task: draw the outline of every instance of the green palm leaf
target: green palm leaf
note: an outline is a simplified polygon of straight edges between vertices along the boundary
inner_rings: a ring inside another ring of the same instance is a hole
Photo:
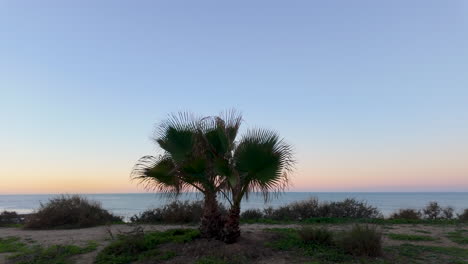
[[[269,192],[281,191],[286,187],[288,179],[288,172],[292,170],[293,163],[291,147],[280,138],[275,131],[257,129],[248,131],[244,137],[240,141],[238,146],[235,151],[234,157],[235,161],[235,167],[241,177],[241,189],[248,197],[248,193],[254,191],[260,191],[267,197]]]

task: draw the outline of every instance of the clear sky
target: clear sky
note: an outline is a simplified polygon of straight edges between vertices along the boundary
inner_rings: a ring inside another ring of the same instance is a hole
[[[156,149],[150,138],[155,124],[171,112],[186,110],[209,115],[233,107],[243,111],[247,127],[262,127],[275,129],[295,146],[298,162],[291,191],[468,191],[468,1],[395,0],[391,1],[148,1],[85,0],[75,1],[44,1],[0,0],[0,193],[44,193],[83,192],[88,193],[137,192],[144,191],[128,180],[133,163],[141,156],[155,153]]]

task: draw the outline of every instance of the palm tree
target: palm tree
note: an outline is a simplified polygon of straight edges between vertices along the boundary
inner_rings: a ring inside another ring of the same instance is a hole
[[[229,243],[235,242],[240,235],[239,223],[241,202],[243,198],[248,198],[250,193],[259,192],[263,194],[266,202],[272,193],[276,194],[285,189],[288,183],[288,174],[292,169],[293,163],[291,147],[280,138],[276,132],[260,129],[248,131],[237,143],[236,139],[242,120],[241,115],[235,111],[229,111],[218,116],[199,118],[187,113],[172,116],[158,126],[155,141],[164,150],[163,154],[157,157],[151,156],[142,157],[136,165],[132,173],[133,178],[141,181],[147,189],[155,190],[171,196],[176,196],[183,192],[192,191],[201,192],[204,196],[204,206],[200,229],[203,237],[217,238]],[[228,216],[224,222],[219,211],[217,199],[217,194],[222,194],[231,205]]]
[[[240,218],[240,206],[243,198],[248,199],[250,193],[257,192],[262,193],[266,202],[272,193],[277,194],[285,189],[288,184],[288,174],[292,171],[294,163],[292,150],[291,146],[286,143],[280,138],[276,132],[268,130],[257,129],[248,131],[241,139],[234,150],[232,158],[229,162],[229,170],[225,170],[226,183],[225,187],[230,193],[230,198],[231,207],[222,232],[222,239],[227,243],[231,243],[236,242],[240,234],[239,222]]]
[[[204,195],[204,206],[200,229],[202,236],[210,238],[219,238],[224,224],[218,207],[217,194],[222,193],[225,186],[225,179],[222,175],[225,169],[223,160],[231,158],[234,143],[242,118],[234,111],[229,111],[219,117],[209,117],[199,118],[187,113],[181,113],[171,116],[159,125],[156,134],[155,141],[165,153],[157,157],[153,156],[145,156],[140,159],[132,171],[132,177],[144,184],[145,188],[164,193],[170,196],[178,196],[181,192],[198,191]]]

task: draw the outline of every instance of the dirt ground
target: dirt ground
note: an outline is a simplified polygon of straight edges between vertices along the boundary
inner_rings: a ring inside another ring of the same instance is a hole
[[[25,230],[17,228],[0,228],[0,237],[19,237],[23,242],[32,243],[37,243],[41,245],[46,246],[57,244],[70,244],[82,246],[86,245],[90,241],[96,241],[99,245],[98,250],[91,253],[76,256],[75,260],[77,264],[91,264],[98,252],[108,244],[112,237],[120,233],[128,233],[136,227],[129,225],[113,225],[111,226],[102,226],[90,228],[63,230]],[[256,249],[257,242],[275,238],[264,238],[269,233],[262,230],[269,228],[300,228],[300,225],[277,225],[255,224],[246,224],[241,227],[243,233],[240,243],[231,245],[227,247],[221,242],[217,241],[201,241],[176,250],[184,250],[185,255],[196,257],[197,247],[202,248],[207,248],[203,243],[209,243],[209,247],[214,251],[226,251],[226,254],[235,254],[237,248],[240,244],[244,245],[242,250],[249,249],[251,257],[261,259],[260,263],[291,263],[287,254],[282,255],[280,252],[272,252]],[[422,235],[429,235],[438,239],[434,241],[411,241],[412,244],[450,247],[451,246],[468,249],[468,245],[461,245],[453,242],[446,238],[446,234],[460,228],[468,229],[467,225],[463,226],[445,225],[438,226],[434,225],[377,225],[377,228],[381,230],[384,234],[388,233],[407,234],[417,234],[421,235],[421,231],[430,233]],[[194,228],[194,226],[178,225],[139,225],[146,231],[162,231],[175,228]],[[399,245],[408,242],[389,239],[388,237],[384,236],[383,242],[385,246]],[[349,229],[351,225],[326,225],[329,229],[338,231],[341,230]],[[0,254],[0,263],[4,263],[7,254]],[[186,263],[187,260],[179,259],[176,263]]]

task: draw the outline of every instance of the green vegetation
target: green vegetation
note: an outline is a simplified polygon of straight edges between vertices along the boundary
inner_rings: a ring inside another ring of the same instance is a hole
[[[328,202],[321,202],[315,198],[311,198],[307,200],[295,202],[275,209],[271,208],[264,209],[263,218],[275,220],[288,220],[301,221],[305,219],[337,219],[341,218],[354,219],[383,219],[382,215],[377,208],[369,205],[363,201],[358,201],[354,199],[346,199],[342,201]]]
[[[468,244],[468,230],[457,230],[453,232],[449,232],[447,235],[447,238],[456,243],[464,245]]]
[[[426,264],[430,263],[435,264],[447,263],[454,264],[467,264],[468,256],[468,249],[453,247],[423,246],[410,244],[404,244],[396,246],[391,246],[384,249],[386,253],[384,257],[372,258],[362,257],[363,255],[371,256],[370,252],[379,254],[381,249],[379,246],[373,247],[374,243],[381,245],[381,241],[378,232],[366,227],[355,227],[351,230],[343,233],[334,233],[333,238],[334,244],[320,243],[307,243],[301,238],[300,231],[292,229],[267,229],[277,235],[267,243],[268,246],[278,250],[293,251],[298,251],[303,255],[311,257],[310,263],[340,263],[397,264],[405,264],[409,263],[420,264]],[[361,254],[352,254],[350,248],[357,250]],[[363,254],[361,250],[365,250],[368,254]]]
[[[400,210],[391,214],[390,219],[403,219],[416,220],[420,220],[422,216],[421,212],[419,210],[411,209],[400,209]]]
[[[376,219],[362,218],[349,218],[327,217],[315,217],[299,220],[276,220],[261,218],[263,219],[241,219],[241,222],[247,224],[253,224],[258,223],[275,225],[284,224],[294,224],[298,223],[303,224],[353,224],[351,223],[363,224],[392,225],[397,224],[413,224],[436,225],[457,225],[461,223],[458,219],[447,219],[429,220],[423,219],[419,220],[403,219],[384,219],[380,218]],[[392,227],[386,227],[390,229]]]
[[[342,232],[341,237],[337,240],[337,244],[342,248],[348,253],[355,256],[361,256],[376,257],[382,255],[382,234],[375,229],[375,227],[364,226],[362,225],[355,225],[350,231]]]
[[[194,263],[197,264],[229,264],[229,263],[221,259],[214,257],[203,257],[199,259]]]
[[[95,263],[98,264],[123,264],[138,260],[150,259],[155,260],[166,260],[175,257],[177,253],[170,251],[161,251],[157,246],[167,243],[186,243],[200,236],[200,232],[198,230],[190,229],[173,229],[162,232],[151,232],[149,233],[137,232],[125,235],[120,235],[116,240],[112,242],[98,254]]]
[[[132,216],[129,220],[133,223],[143,223],[162,224],[160,223],[169,224],[192,224],[199,223],[202,216],[203,208],[203,201],[180,201],[176,200],[160,208],[150,209],[143,212],[137,215]],[[218,208],[221,213],[225,213],[227,211],[223,205],[219,203]]]
[[[267,242],[266,245],[267,246],[277,250],[283,250],[288,251],[295,250],[301,252],[302,255],[309,256],[317,260],[329,262],[342,262],[346,260],[352,258],[345,254],[344,250],[332,245],[324,245],[316,243],[312,243],[304,242],[301,238],[297,230],[293,229],[268,229],[268,231],[273,232],[277,235],[273,238],[271,242]]]
[[[20,239],[16,237],[8,237],[4,238],[0,238],[0,253],[11,252],[18,252],[23,250],[27,247],[26,246],[24,243],[20,242]]]
[[[387,235],[390,238],[394,240],[414,241],[433,241],[437,239],[430,236],[421,235],[411,234],[401,234],[391,233]]]
[[[432,234],[430,233],[432,232],[423,230],[417,229],[419,230],[414,230],[414,232],[426,234]]]
[[[26,220],[24,227],[30,229],[44,229],[67,228],[76,228],[89,227],[107,224],[109,223],[122,222],[121,218],[111,214],[107,210],[103,209],[99,203],[95,201],[91,201],[83,197],[76,195],[70,196],[66,195],[62,195],[51,199],[45,204],[41,204],[37,212],[29,216]]]
[[[303,228],[299,230],[299,235],[302,241],[307,244],[315,244],[332,245],[333,243],[333,236],[332,232],[325,228],[321,228],[303,227]]]
[[[396,255],[397,262],[392,263],[416,263],[421,264],[432,263],[437,264],[441,263],[462,264],[466,264],[468,257],[468,249],[452,247],[423,246],[420,245],[406,244],[401,244],[403,245],[388,247],[384,249],[392,254]]]
[[[94,251],[97,247],[97,243],[93,242],[89,242],[87,246],[81,247],[73,245],[55,245],[45,248],[38,245],[35,245],[31,247],[24,247],[19,250],[18,249],[19,253],[9,257],[8,260],[10,263],[21,264],[65,264],[72,263],[70,259],[72,256],[86,253]]]
[[[268,229],[272,232],[274,232],[279,236],[274,238],[272,242],[268,242],[266,245],[279,250],[297,250],[306,256],[310,256],[315,260],[321,261],[329,263],[350,261],[364,257],[373,257],[380,256],[382,252],[381,234],[374,229],[366,226],[354,226],[351,230],[337,234],[334,234],[328,230],[310,229],[306,231],[308,235],[300,234],[305,230],[285,229]]]

